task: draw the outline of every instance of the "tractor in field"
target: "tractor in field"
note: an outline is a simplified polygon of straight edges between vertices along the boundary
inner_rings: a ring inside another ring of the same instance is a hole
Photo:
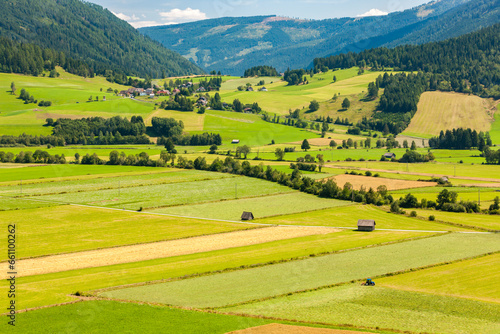
[[[375,282],[370,278],[369,278],[365,281],[367,282],[362,283],[362,285],[367,286],[374,286],[375,284]]]

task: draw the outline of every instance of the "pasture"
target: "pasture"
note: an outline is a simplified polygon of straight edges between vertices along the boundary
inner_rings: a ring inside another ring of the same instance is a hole
[[[146,261],[83,269],[26,277],[17,278],[19,293],[23,295],[23,299],[19,301],[19,307],[25,308],[56,304],[76,300],[70,295],[76,291],[87,291],[110,288],[130,284],[143,284],[143,282],[173,279],[180,277],[239,268],[243,267],[260,266],[264,264],[312,256],[323,253],[341,251],[354,248],[401,241],[410,238],[422,236],[426,233],[410,232],[386,232],[380,231],[368,234],[361,234],[351,231],[345,231],[321,235],[310,236],[270,242],[261,244],[165,258]],[[5,291],[8,282],[3,279],[0,283],[0,291]]]
[[[150,212],[164,213],[185,216],[205,218],[232,220],[239,220],[243,211],[247,211],[252,212],[255,218],[261,218],[271,216],[280,216],[286,214],[309,211],[342,206],[351,205],[350,202],[328,199],[319,198],[315,196],[298,192],[284,194],[263,196],[258,197],[199,204],[180,206],[176,206],[154,210]]]
[[[421,333],[496,333],[500,328],[500,306],[496,304],[486,303],[458,298],[391,289],[382,287],[367,287],[356,284],[349,284],[343,286],[296,294],[249,304],[221,309],[224,311],[238,314],[261,315],[285,320],[307,321],[367,328],[372,330],[379,329],[388,329]]]
[[[497,235],[477,235],[449,234],[395,244],[312,258],[304,260],[284,263],[263,267],[159,284],[121,289],[103,293],[102,296],[120,299],[154,302],[173,305],[202,308],[226,306],[303,290],[311,289],[385,274],[479,255],[500,250]],[[338,268],[349,268],[349,270],[338,270]],[[406,255],[413,254],[412,258]]]
[[[376,229],[413,230],[444,231],[465,231],[466,229],[455,226],[422,220],[389,213],[385,211],[370,205],[356,205],[340,207],[310,212],[300,213],[267,218],[256,220],[260,223],[286,225],[323,226],[340,227],[356,229],[358,220],[361,219],[373,219],[377,222]]]
[[[500,254],[497,253],[492,255],[436,267],[426,269],[395,276],[382,278],[377,283],[382,286],[407,291],[412,291],[464,298],[496,303],[500,306],[500,286],[497,284],[500,279],[500,272],[497,270],[500,263]]]
[[[493,113],[491,113],[492,104],[490,100],[483,99],[478,96],[447,92],[424,92],[420,98],[417,111],[410,124],[403,134],[413,136],[428,138],[432,136],[438,136],[441,130],[444,131],[459,128],[469,128],[485,132],[490,130],[493,119]]]

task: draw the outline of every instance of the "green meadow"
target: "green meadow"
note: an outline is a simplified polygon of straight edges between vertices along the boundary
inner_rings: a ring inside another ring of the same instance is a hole
[[[356,204],[351,206],[338,207],[334,208],[302,213],[259,219],[258,222],[269,224],[292,225],[319,226],[329,226],[334,227],[357,228],[357,223],[359,219],[372,219],[376,221],[376,229],[414,230],[441,231],[465,231],[466,229],[455,226],[422,220],[394,214],[380,209],[370,205],[362,205]]]
[[[455,334],[468,333],[497,333],[500,329],[500,306],[496,304],[486,303],[450,297],[398,290],[381,287],[367,287],[356,284],[350,284],[333,288],[291,295],[256,303],[221,309],[224,311],[238,314],[259,315],[281,319],[317,322],[325,324],[339,324],[372,329],[389,329],[414,333],[451,333]]]
[[[182,277],[186,275],[194,275],[231,269],[241,269],[241,266],[257,266],[272,262],[287,260],[299,257],[307,257],[327,252],[334,252],[384,243],[401,241],[409,238],[420,237],[426,234],[415,232],[387,232],[379,231],[368,234],[362,234],[352,231],[344,231],[320,235],[310,236],[214,251],[152,260],[61,272],[35,276],[18,278],[18,292],[23,295],[23,299],[19,301],[19,307],[25,308],[56,304],[76,300],[70,294],[80,291],[88,291],[102,289],[131,284]],[[0,281],[0,292],[7,287],[7,281]]]
[[[488,234],[480,235],[450,234],[401,243],[343,253],[311,258],[305,260],[283,263],[270,266],[195,278],[159,284],[128,288],[103,293],[102,296],[128,300],[136,300],[199,308],[226,306],[303,290],[311,289],[385,274],[479,255],[500,250],[497,236]],[[350,268],[347,270],[339,270],[339,268]]]
[[[412,291],[464,298],[496,303],[500,306],[500,286],[497,284],[500,278],[500,272],[495,269],[500,263],[500,253],[460,262],[459,262],[395,276],[382,278],[376,282],[385,287],[389,287],[401,290]]]
[[[308,194],[296,192],[286,194],[262,196],[254,198],[246,198],[242,199],[182,206],[175,206],[156,210],[152,210],[152,212],[164,213],[185,216],[205,218],[232,220],[240,220],[243,211],[247,211],[252,212],[255,218],[261,218],[269,216],[280,216],[286,214],[316,210],[333,207],[352,205],[348,202],[332,199],[324,199]]]
[[[108,209],[83,207],[66,205],[62,206],[10,211],[0,211],[0,219],[2,227],[6,229],[8,224],[15,223],[20,237],[17,244],[18,249],[17,258],[36,257],[53,254],[74,252],[95,249],[168,240],[253,228],[253,226],[216,221],[201,220],[164,216]],[[5,233],[0,239],[3,242],[7,243],[7,237]],[[3,254],[2,259],[6,259],[7,254]]]

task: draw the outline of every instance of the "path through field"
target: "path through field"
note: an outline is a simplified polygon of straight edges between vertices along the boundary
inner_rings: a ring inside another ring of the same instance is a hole
[[[261,326],[248,328],[243,330],[235,331],[226,334],[368,334],[371,332],[364,332],[344,330],[339,330],[324,328],[319,328],[299,326],[288,325],[278,324],[270,324]]]
[[[17,261],[18,271],[18,276],[29,276],[94,267],[106,266],[110,265],[143,261],[161,258],[191,254],[236,247],[240,247],[274,241],[306,236],[333,233],[339,230],[321,227],[281,227],[275,226],[243,231],[232,232],[175,240],[103,249],[58,255],[23,260]]]

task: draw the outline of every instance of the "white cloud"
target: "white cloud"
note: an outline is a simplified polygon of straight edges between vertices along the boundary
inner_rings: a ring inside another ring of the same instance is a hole
[[[118,13],[112,12],[115,16],[123,20],[128,21],[132,19],[131,17],[123,13]]]
[[[134,21],[128,23],[137,29],[138,28],[153,26],[166,25],[165,23],[156,21]]]
[[[163,20],[167,20],[169,24],[181,23],[195,21],[204,20],[208,18],[206,14],[202,12],[198,9],[192,9],[188,7],[187,9],[183,10],[177,8],[173,9],[168,12],[160,12],[159,14]]]
[[[378,9],[372,9],[367,12],[363,14],[357,15],[357,17],[361,17],[376,16],[381,16],[388,15],[388,12],[385,12]]]

